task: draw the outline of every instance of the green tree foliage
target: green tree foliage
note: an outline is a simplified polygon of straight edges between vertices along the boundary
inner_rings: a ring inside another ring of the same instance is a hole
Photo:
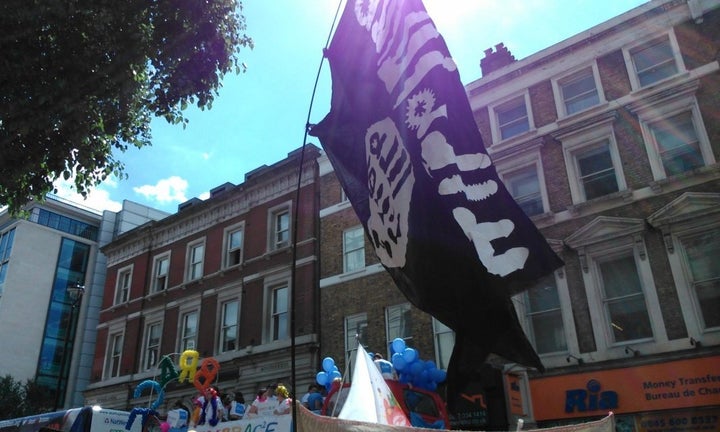
[[[53,402],[52,391],[39,385],[33,380],[28,380],[24,383],[17,381],[10,375],[6,375],[0,378],[0,420],[4,420],[28,416],[52,411]]]
[[[53,180],[75,176],[76,190],[82,194],[112,174],[125,178],[124,166],[117,154],[132,146],[140,148],[150,144],[150,121],[153,116],[163,116],[169,123],[186,124],[182,111],[193,103],[202,109],[210,108],[226,73],[244,71],[238,56],[242,47],[252,48],[254,42],[244,32],[246,28],[241,1],[234,0],[4,0],[0,2],[0,143],[0,205],[8,205],[13,214],[31,198],[40,199],[53,190]]]

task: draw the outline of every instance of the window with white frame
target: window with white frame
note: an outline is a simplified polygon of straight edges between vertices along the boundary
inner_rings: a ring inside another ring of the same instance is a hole
[[[634,256],[630,250],[627,254],[599,259],[597,263],[597,269],[599,273],[606,316],[612,330],[613,342],[625,342],[651,338],[653,335],[643,289]]]
[[[343,272],[349,272],[364,268],[365,264],[364,235],[364,231],[362,226],[358,226],[344,231],[343,236]]]
[[[272,341],[283,340],[289,338],[289,288],[286,284],[280,286],[276,286],[271,289],[271,319],[270,323],[271,339]]]
[[[128,301],[131,284],[132,276],[132,266],[128,266],[119,270],[117,276],[115,293],[114,302],[115,305],[124,303]]]
[[[159,362],[160,350],[160,343],[162,331],[162,322],[154,322],[147,325],[145,329],[144,358],[143,367],[144,365],[144,370],[149,370],[157,366]]]
[[[284,205],[277,208],[272,209],[269,214],[269,240],[269,250],[275,250],[286,247],[290,245],[290,205]]]
[[[637,115],[640,123],[651,169],[655,180],[659,180],[674,176],[697,168],[710,165],[715,163],[715,159],[699,108],[694,93],[699,84],[695,82],[680,89],[659,101],[647,101],[641,100],[629,106],[630,111]]]
[[[401,338],[406,341],[412,339],[412,324],[411,307],[410,303],[404,303],[398,305],[390,306],[385,309],[387,344],[388,356],[392,341],[397,338]]]
[[[354,354],[357,349],[358,343],[362,344],[364,348],[368,346],[368,335],[367,331],[368,327],[368,321],[366,312],[350,315],[345,317],[345,356],[346,364],[351,366],[347,372],[351,374],[352,361],[354,358]]]
[[[525,95],[522,95],[511,100],[498,105],[493,108],[496,137],[498,142],[521,134],[530,130],[532,128],[530,118],[528,111]]]
[[[109,335],[105,361],[104,376],[107,379],[120,376],[121,372],[121,362],[123,346],[123,332],[117,332]]]
[[[611,121],[599,122],[600,123],[591,128],[575,132],[559,137],[562,142],[571,195],[574,203],[581,203],[627,189]]]
[[[187,350],[193,350],[197,347],[198,324],[198,311],[192,311],[183,314],[181,320],[180,345],[180,352],[183,352]]]
[[[538,354],[543,354],[567,351],[567,343],[559,294],[554,273],[543,278],[534,286],[526,291],[522,295],[528,337],[533,343]]]
[[[433,317],[432,321],[435,347],[435,357],[437,368],[446,370],[448,368],[455,342],[455,335],[454,331],[444,324]]]
[[[683,251],[684,263],[689,281],[690,291],[694,301],[700,327],[703,331],[720,329],[720,268],[717,264],[720,259],[720,228],[679,238]]]
[[[638,87],[644,87],[676,75],[680,70],[680,61],[677,48],[675,49],[676,43],[671,34],[667,34],[660,37],[632,48],[628,50],[629,57],[633,68],[633,78]]]
[[[691,112],[684,112],[658,121],[648,125],[652,135],[656,151],[666,176],[673,176],[706,165],[700,148],[700,144],[693,120]]]
[[[562,109],[565,115],[571,115],[597,105],[601,102],[600,95],[598,88],[598,81],[596,78],[593,67],[588,67],[557,80],[557,89],[560,94],[562,105]]]
[[[158,256],[154,258],[154,265],[152,285],[152,292],[161,292],[166,290],[168,285],[168,277],[170,257],[169,253]]]
[[[244,230],[243,226],[232,227],[226,231],[226,236],[225,240],[226,244],[225,267],[229,267],[241,264],[242,263],[243,255],[243,250]]]
[[[204,252],[205,247],[204,242],[196,242],[188,245],[187,254],[187,280],[191,281],[199,279],[203,276]]]
[[[533,164],[516,170],[501,174],[504,184],[516,202],[522,209],[526,215],[531,216],[544,213],[544,207],[542,193],[536,165]]]
[[[644,219],[598,216],[588,224],[582,227],[565,239],[565,243],[578,254],[582,270],[582,275],[598,353],[609,358],[626,355],[617,348],[626,347],[630,342],[636,350],[638,345],[667,343],[668,339],[657,292],[644,241],[646,223]]]
[[[221,320],[220,335],[219,339],[220,343],[220,353],[237,350],[238,346],[239,326],[239,310],[240,302],[237,300],[232,300],[222,303],[221,310]]]

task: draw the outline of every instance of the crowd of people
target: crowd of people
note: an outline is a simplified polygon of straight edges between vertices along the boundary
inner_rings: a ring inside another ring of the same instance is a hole
[[[281,383],[271,384],[257,392],[254,399],[248,404],[241,391],[237,391],[223,394],[216,387],[208,387],[204,392],[193,399],[193,406],[191,410],[179,400],[174,404],[173,409],[181,409],[189,412],[189,422],[191,426],[208,422],[212,425],[221,422],[273,415],[283,415],[290,414],[292,409],[292,400],[288,388]],[[304,406],[316,414],[320,414],[324,398],[320,388],[317,384],[311,384],[301,401]]]

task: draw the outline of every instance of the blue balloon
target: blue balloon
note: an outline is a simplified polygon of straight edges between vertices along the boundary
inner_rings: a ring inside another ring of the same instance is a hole
[[[339,371],[335,370],[330,373],[330,382],[331,382],[337,379],[341,379],[342,378],[342,374]]]
[[[445,381],[447,377],[447,373],[446,371],[441,369],[437,369],[433,377],[434,381],[438,383],[443,382]]]
[[[322,363],[323,369],[325,372],[330,373],[334,370],[335,363],[334,359],[330,357],[325,357],[327,358],[324,358]]]
[[[405,341],[401,338],[395,338],[392,342],[392,346],[393,352],[397,353],[401,353],[405,350],[406,346]]]
[[[423,366],[424,366],[422,362],[413,362],[410,366],[410,370],[414,377],[419,377],[420,375],[423,371]]]
[[[436,365],[434,361],[430,360],[427,360],[425,363],[425,368],[429,370],[436,369]]]
[[[405,361],[409,364],[414,362],[418,357],[418,355],[417,351],[413,348],[405,348],[403,352],[403,357]]]
[[[329,377],[327,373],[323,371],[319,372],[318,372],[316,376],[316,380],[319,385],[324,386],[328,383]]]
[[[391,361],[393,365],[397,371],[402,371],[406,368],[407,364],[402,354],[398,353],[394,353],[392,357]]]

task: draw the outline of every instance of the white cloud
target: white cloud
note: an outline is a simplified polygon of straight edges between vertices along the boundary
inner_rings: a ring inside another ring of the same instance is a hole
[[[58,180],[53,184],[57,190],[56,195],[62,198],[77,204],[100,212],[106,210],[116,212],[122,210],[122,203],[111,199],[110,192],[104,189],[106,187],[113,188],[117,188],[117,181],[113,178],[109,178],[100,185],[89,192],[86,198],[76,192],[74,185],[74,177],[67,180]]]
[[[206,199],[210,198],[210,193],[211,192],[207,191],[202,193],[197,197],[202,200],[208,200]]]
[[[188,186],[188,181],[178,176],[172,176],[168,178],[159,180],[155,185],[145,185],[138,187],[134,187],[133,190],[147,199],[159,202],[160,203],[167,203],[176,202],[181,203],[187,201],[185,193],[186,193]]]

